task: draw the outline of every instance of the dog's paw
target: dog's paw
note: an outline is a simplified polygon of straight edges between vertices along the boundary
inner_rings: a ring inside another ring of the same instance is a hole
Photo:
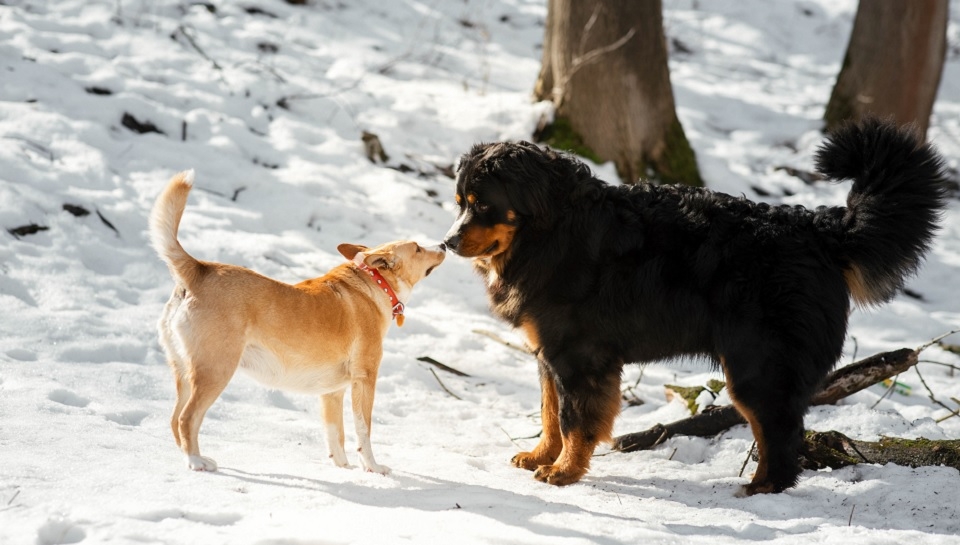
[[[511,464],[517,467],[531,471],[535,471],[539,467],[548,465],[553,463],[554,460],[543,456],[539,456],[532,452],[520,452],[511,459]]]
[[[363,464],[365,471],[379,474],[386,475],[390,474],[391,470],[389,467],[382,465],[374,463],[368,464],[365,463]]]
[[[574,483],[580,480],[586,471],[573,468],[564,467],[557,465],[542,465],[535,470],[534,474],[534,478],[542,482],[554,485],[562,486]]]
[[[348,469],[353,467],[349,463],[345,455],[341,454],[339,457],[336,453],[332,453],[328,456],[333,462],[336,467]]]
[[[759,494],[769,494],[782,492],[784,488],[780,487],[768,482],[756,483],[751,482],[751,483],[740,487],[734,495],[739,498],[744,498]]]
[[[211,458],[198,455],[188,455],[186,458],[187,467],[192,470],[197,471],[217,471],[217,463]]]

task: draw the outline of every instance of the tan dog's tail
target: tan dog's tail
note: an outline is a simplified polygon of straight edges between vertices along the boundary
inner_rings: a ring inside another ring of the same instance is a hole
[[[198,280],[203,272],[203,265],[184,250],[177,238],[180,221],[186,205],[188,195],[193,186],[194,172],[192,169],[177,174],[173,177],[157,200],[151,213],[149,231],[152,245],[162,259],[167,265],[172,275],[189,290]]]

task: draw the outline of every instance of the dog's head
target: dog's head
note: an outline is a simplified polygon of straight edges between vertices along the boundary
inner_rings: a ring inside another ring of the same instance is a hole
[[[461,157],[458,168],[456,198],[459,211],[456,221],[445,236],[445,244],[451,250],[464,257],[489,258],[504,254],[510,249],[517,231],[528,228],[542,230],[550,229],[556,219],[558,194],[568,182],[589,171],[584,165],[550,149],[543,149],[529,142],[477,144],[469,152]]]
[[[391,285],[401,299],[406,301],[413,286],[432,272],[445,259],[445,245],[430,248],[426,248],[413,241],[394,241],[371,248],[365,246],[345,243],[338,246],[338,250],[346,259],[377,269]]]

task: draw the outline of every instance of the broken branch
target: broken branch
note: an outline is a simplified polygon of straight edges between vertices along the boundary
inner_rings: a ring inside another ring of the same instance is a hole
[[[883,380],[894,376],[916,365],[920,352],[931,344],[912,350],[906,348],[874,355],[837,370],[829,375],[822,390],[812,400],[812,405],[832,404],[841,399]],[[706,437],[717,435],[735,425],[746,423],[733,405],[715,407],[688,418],[665,425],[659,424],[647,430],[623,435],[614,438],[613,449],[624,452],[649,449],[675,435],[688,435]]]

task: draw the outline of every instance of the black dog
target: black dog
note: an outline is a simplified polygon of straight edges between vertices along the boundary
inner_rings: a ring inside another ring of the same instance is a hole
[[[588,167],[572,157],[525,142],[475,145],[459,162],[456,199],[461,210],[444,243],[461,256],[474,258],[475,267],[485,278],[492,311],[521,330],[538,355],[542,393],[543,434],[535,450],[515,455],[513,464],[535,472],[535,479],[560,485],[576,482],[584,475],[597,442],[609,440],[620,405],[620,380],[623,363],[661,360],[685,355],[710,359],[724,370],[731,399],[751,426],[759,448],[759,467],[743,494],[779,492],[797,484],[804,415],[812,395],[841,355],[851,298],[860,306],[884,303],[897,293],[907,276],[916,271],[934,235],[945,197],[942,159],[912,131],[871,119],[835,132],[817,152],[818,171],[833,179],[854,179],[846,207],[805,208],[762,204],[698,188],[650,185],[610,186],[594,177]]]

